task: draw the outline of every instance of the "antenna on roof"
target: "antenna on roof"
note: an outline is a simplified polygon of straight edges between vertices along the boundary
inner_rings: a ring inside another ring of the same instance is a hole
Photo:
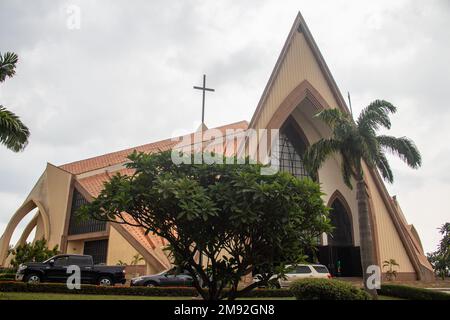
[[[351,101],[351,97],[349,91],[348,94],[348,99],[350,111],[352,119],[353,119],[353,114]]]

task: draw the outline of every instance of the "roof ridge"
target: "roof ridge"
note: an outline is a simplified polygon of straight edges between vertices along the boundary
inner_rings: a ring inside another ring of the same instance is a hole
[[[107,157],[112,157],[116,156],[119,157],[125,153],[130,153],[134,150],[155,148],[159,145],[165,149],[163,145],[176,144],[180,138],[186,136],[195,134],[195,132],[191,132],[184,135],[177,136],[144,144],[123,149],[87,158],[63,164],[57,167],[63,170],[67,171],[73,174],[78,174],[102,168],[113,165],[119,163],[111,159],[111,163],[104,163],[97,166],[93,165],[94,168],[91,168],[84,171],[79,172],[76,170],[71,170],[70,167],[80,165],[84,162],[94,161],[97,160],[102,161],[102,158]],[[212,129],[224,130],[228,127],[239,125],[244,125],[248,128],[248,121],[244,120],[235,122],[213,128]],[[108,160],[103,160],[104,162]]]

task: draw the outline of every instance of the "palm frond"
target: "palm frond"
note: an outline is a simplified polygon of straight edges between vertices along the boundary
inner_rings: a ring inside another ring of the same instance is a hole
[[[358,132],[360,141],[359,145],[361,152],[362,157],[368,166],[375,167],[377,164],[377,159],[380,152],[380,145],[377,139],[377,136],[374,130],[369,129],[367,130],[361,130],[358,127]]]
[[[380,145],[389,152],[397,156],[409,166],[412,168],[417,168],[421,166],[421,156],[419,151],[413,141],[404,136],[399,138],[391,136],[381,135],[377,137],[377,139]]]
[[[338,140],[332,139],[321,139],[315,143],[308,148],[304,155],[304,162],[305,166],[309,173],[314,175],[320,168],[329,156],[334,153],[339,152],[341,144]]]
[[[352,170],[348,162],[343,159],[341,166],[341,169],[344,182],[352,191],[353,187],[353,186],[351,182],[351,178],[353,175]]]
[[[391,125],[389,113],[395,113],[397,108],[390,103],[384,100],[375,100],[366,107],[362,111],[359,116],[357,122],[358,127],[362,130],[369,128],[376,131],[380,126],[390,129]]]
[[[15,74],[15,70],[17,62],[18,62],[18,55],[12,52],[7,52],[2,56],[0,52],[0,82],[1,82],[5,81],[6,77],[11,77]]]
[[[30,133],[28,129],[15,114],[8,110],[4,107],[0,105],[0,143],[5,145],[8,148],[15,152],[18,152],[22,150],[26,147]]]
[[[391,183],[393,183],[394,177],[393,178],[393,173],[386,157],[381,151],[378,155],[376,161],[377,159],[376,165],[379,170],[381,173],[384,179]]]
[[[325,123],[331,128],[333,129],[334,128],[339,124],[350,119],[348,115],[340,111],[339,109],[334,108],[332,109],[326,109],[316,114],[315,117],[319,118],[321,120]]]

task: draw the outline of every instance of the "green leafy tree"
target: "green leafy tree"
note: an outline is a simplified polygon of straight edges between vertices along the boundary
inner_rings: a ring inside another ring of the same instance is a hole
[[[0,106],[0,143],[4,145],[9,149],[15,152],[18,152],[24,149],[28,142],[28,138],[30,134],[29,130],[21,121],[18,116],[1,105]],[[18,56],[14,53],[8,52],[3,55],[0,52],[0,83],[5,81],[7,77],[14,77],[16,65],[18,61]]]
[[[59,253],[57,244],[53,249],[49,249],[47,245],[47,241],[44,239],[35,241],[34,243],[26,243],[15,248],[10,250],[10,254],[14,256],[11,261],[11,265],[16,268],[21,264],[27,262],[41,262],[50,258],[55,255]]]
[[[316,246],[318,236],[330,230],[328,208],[324,205],[319,185],[308,179],[300,180],[287,173],[280,173],[270,176],[260,175],[260,165],[223,165],[217,164],[177,165],[172,162],[170,152],[146,154],[136,152],[129,156],[127,167],[135,170],[134,174],[129,176],[117,175],[104,185],[104,189],[95,200],[81,209],[82,216],[140,227],[164,238],[169,242],[168,250],[177,267],[187,269],[192,275],[195,287],[204,299],[213,300],[226,298],[233,299],[267,282],[273,274],[282,274],[282,265],[298,260],[305,252]],[[243,277],[251,277],[253,269],[262,274],[261,281],[237,288]]]
[[[436,251],[428,254],[428,259],[432,265],[434,269],[436,275],[442,277],[440,278],[445,279],[445,277],[450,275],[450,223],[446,222],[438,231],[442,234],[442,238]]]
[[[381,100],[376,100],[363,109],[356,121],[348,114],[336,109],[326,109],[315,116],[328,125],[332,132],[330,137],[321,139],[309,147],[305,155],[305,163],[309,171],[316,174],[327,159],[336,155],[341,158],[343,179],[347,186],[352,189],[352,179],[356,180],[359,227],[361,254],[361,259],[366,290],[376,297],[376,289],[367,289],[367,266],[376,265],[373,244],[373,237],[370,226],[366,185],[364,181],[363,170],[363,162],[371,169],[379,169],[384,179],[391,183],[393,182],[393,174],[385,153],[390,153],[397,156],[413,169],[421,166],[421,155],[413,142],[405,137],[397,137],[376,134],[380,127],[390,129],[391,125],[389,114],[396,112],[396,108],[391,103]]]

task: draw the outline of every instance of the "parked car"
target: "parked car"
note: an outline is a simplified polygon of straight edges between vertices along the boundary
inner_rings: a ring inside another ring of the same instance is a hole
[[[288,265],[287,267],[289,271],[285,274],[285,278],[278,279],[277,284],[281,287],[287,287],[295,280],[305,278],[326,278],[331,279],[332,277],[329,271],[326,266],[318,264],[300,264],[296,265]],[[258,275],[254,276],[254,281],[259,281]],[[275,275],[270,278],[274,280],[277,276]]]
[[[118,283],[125,284],[125,266],[119,266],[94,265],[92,256],[86,255],[81,255],[65,254],[63,255],[57,255],[43,262],[32,262],[21,264],[18,269],[16,275],[16,280],[30,283],[51,282],[66,282],[68,277],[72,274],[67,273],[68,266],[72,265],[76,265],[80,267],[81,275],[81,283],[95,284],[107,286],[114,285]]]
[[[131,279],[130,286],[143,286],[150,287],[163,286],[178,287],[176,286],[186,287],[193,286],[193,279],[189,272],[185,270],[179,272],[176,267],[171,269],[166,270],[157,274],[151,275],[147,275],[138,277]]]

